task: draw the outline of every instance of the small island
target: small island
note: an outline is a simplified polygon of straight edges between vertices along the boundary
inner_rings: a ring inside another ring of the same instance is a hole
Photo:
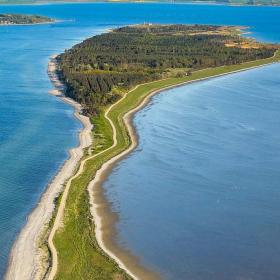
[[[0,25],[28,25],[37,24],[52,23],[55,21],[54,20],[50,18],[45,16],[33,15],[13,14],[0,14]]]

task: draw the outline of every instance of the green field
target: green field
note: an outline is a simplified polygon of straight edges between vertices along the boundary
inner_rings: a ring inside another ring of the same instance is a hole
[[[58,253],[59,267],[56,279],[70,280],[91,279],[105,280],[114,279],[131,279],[118,266],[115,262],[106,256],[99,247],[96,241],[94,231],[94,224],[92,220],[89,208],[89,201],[87,189],[88,184],[94,177],[95,173],[101,166],[105,162],[122,151],[128,148],[130,144],[130,139],[123,121],[123,117],[125,113],[138,106],[144,98],[153,92],[160,89],[214,76],[228,73],[279,61],[280,59],[280,53],[278,50],[274,57],[257,61],[249,62],[243,64],[213,68],[193,72],[191,76],[180,78],[171,78],[164,80],[156,81],[141,85],[137,88],[129,92],[126,97],[113,108],[108,115],[115,125],[117,133],[117,145],[99,156],[87,162],[83,173],[77,178],[72,183],[65,209],[64,226],[55,234],[55,243]],[[97,153],[108,148],[112,143],[112,130],[109,123],[104,117],[105,107],[97,118],[92,119],[95,126],[94,135],[94,143],[92,149],[93,153]]]

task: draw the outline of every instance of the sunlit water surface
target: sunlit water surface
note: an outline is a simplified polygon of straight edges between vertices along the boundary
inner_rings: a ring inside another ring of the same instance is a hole
[[[112,202],[113,210],[119,212],[120,219],[117,225],[119,242],[140,257],[141,262],[159,272],[167,279],[279,279],[279,248],[277,240],[279,233],[278,177],[279,157],[278,150],[279,136],[278,115],[279,101],[279,66],[270,66],[262,69],[208,81],[169,91],[154,98],[152,105],[138,114],[135,121],[140,137],[140,146],[131,156],[119,164],[105,185],[107,198]],[[0,26],[0,244],[0,280],[4,276],[10,249],[31,210],[35,207],[47,185],[67,158],[69,148],[77,145],[77,133],[81,126],[73,116],[73,109],[47,93],[51,88],[46,72],[49,55],[60,52],[87,37],[113,27],[127,24],[148,22],[159,23],[206,23],[251,26],[252,37],[273,42],[280,42],[279,8],[265,7],[233,7],[208,5],[136,4],[97,4],[0,6],[0,13],[23,13],[47,15],[65,21],[55,24],[28,26]]]

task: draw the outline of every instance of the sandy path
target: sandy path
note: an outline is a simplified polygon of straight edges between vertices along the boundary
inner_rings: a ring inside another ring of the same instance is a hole
[[[50,273],[48,277],[49,280],[53,280],[55,276],[57,271],[58,266],[58,262],[57,251],[54,244],[53,239],[56,232],[61,225],[62,227],[63,215],[68,195],[72,181],[80,175],[81,175],[84,169],[86,162],[104,153],[113,148],[117,145],[117,138],[116,129],[112,121],[108,116],[109,113],[112,109],[115,106],[124,99],[129,92],[128,92],[120,99],[115,103],[110,106],[106,111],[104,116],[109,122],[112,128],[113,132],[113,143],[110,147],[81,161],[80,167],[79,168],[76,174],[69,179],[67,183],[61,199],[61,202],[59,207],[57,213],[52,230],[51,231],[48,240],[49,248],[51,252],[52,258],[52,265]],[[129,270],[126,272],[130,274]]]
[[[10,280],[30,280],[41,279],[44,269],[42,266],[41,254],[38,246],[39,238],[53,214],[54,206],[54,200],[62,190],[65,182],[73,173],[83,155],[83,149],[91,145],[92,141],[91,133],[92,125],[87,117],[80,114],[81,106],[69,98],[61,97],[64,102],[66,102],[75,108],[75,116],[82,122],[84,129],[80,132],[79,137],[80,143],[78,147],[70,150],[68,159],[50,184],[41,198],[39,203],[29,216],[25,225],[13,246],[10,256],[8,269],[6,274],[5,279]],[[58,95],[61,93],[60,88],[50,93]],[[49,71],[54,71],[53,66],[50,61]],[[56,85],[55,79],[54,84]]]

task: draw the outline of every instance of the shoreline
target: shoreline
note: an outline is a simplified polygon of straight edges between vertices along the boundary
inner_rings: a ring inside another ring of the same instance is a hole
[[[107,180],[116,164],[131,153],[138,145],[138,135],[136,129],[133,124],[133,119],[136,113],[146,107],[154,96],[168,90],[194,83],[220,77],[271,65],[276,62],[272,62],[258,66],[256,66],[207,77],[190,81],[180,83],[155,90],[150,93],[134,108],[124,114],[123,119],[126,128],[131,142],[127,149],[118,154],[107,161],[98,169],[94,178],[87,187],[89,193],[90,209],[95,227],[95,237],[100,248],[111,258],[115,260],[117,264],[129,274],[132,278],[137,280],[144,279],[154,280],[159,279],[157,274],[153,273],[147,279],[147,268],[142,268],[137,256],[132,255],[129,251],[119,246],[116,241],[114,234],[116,232],[115,228],[116,214],[112,212],[110,203],[106,198],[104,192],[103,183]]]
[[[26,222],[16,239],[10,253],[8,267],[4,279],[9,280],[34,280],[45,274],[45,269],[42,265],[42,254],[39,247],[39,240],[41,236],[46,229],[49,222],[53,216],[53,212],[55,209],[55,205],[54,201],[63,190],[65,182],[71,177],[84,153],[83,149],[91,145],[92,141],[91,133],[92,125],[88,117],[81,114],[81,105],[69,98],[63,96],[63,86],[59,81],[55,74],[55,69],[54,56],[51,56],[48,68],[48,73],[55,89],[51,90],[49,93],[60,98],[64,102],[75,108],[74,116],[82,123],[83,127],[79,132],[79,145],[69,150],[69,156],[68,158],[57,172],[50,183],[46,187],[37,204],[27,218]]]
[[[0,6],[22,5],[29,6],[51,5],[68,4],[84,4],[107,3],[117,3],[121,4],[124,3],[124,4],[128,3],[143,4],[170,4],[168,1],[146,0],[131,0],[133,1],[127,0],[95,0],[97,1],[89,0],[77,0],[79,1],[71,0],[73,1],[66,0],[64,1],[40,1],[35,3],[31,3],[27,1],[26,3],[15,2],[13,3],[1,3]],[[250,4],[226,3],[220,3],[209,0],[210,1],[202,1],[176,2],[171,4],[187,5],[204,5],[218,6],[241,7],[280,7],[280,4]]]
[[[84,128],[80,133],[80,143],[79,147],[71,150],[71,157],[65,163],[52,182],[46,189],[42,196],[38,205],[34,209],[28,218],[27,222],[13,246],[10,256],[10,260],[5,279],[17,280],[34,279],[41,273],[40,266],[41,259],[38,253],[38,240],[47,223],[53,218],[59,220],[56,229],[51,228],[50,231],[53,231],[53,236],[60,225],[62,216],[58,218],[53,212],[55,208],[54,200],[63,189],[63,186],[67,180],[67,185],[79,172],[81,173],[85,162],[98,154],[88,157],[82,161],[77,174],[75,172],[78,164],[83,155],[83,148],[88,147],[91,143],[91,130],[92,126],[88,118],[80,114],[81,105],[70,99],[63,96],[64,85],[60,81],[55,72],[56,68],[55,57],[51,57],[48,69],[49,76],[55,87],[50,93],[61,98],[64,101],[75,107],[75,115],[83,123]],[[114,239],[116,215],[111,211],[110,204],[106,199],[104,195],[104,190],[101,185],[105,181],[111,170],[117,162],[134,150],[138,143],[137,133],[132,123],[135,113],[147,105],[153,96],[169,89],[179,87],[191,83],[197,82],[265,66],[275,63],[276,62],[265,62],[261,65],[244,68],[215,75],[211,75],[198,79],[179,82],[175,84],[166,86],[153,90],[143,97],[138,105],[125,113],[123,117],[124,123],[129,135],[130,143],[126,149],[102,164],[101,168],[96,171],[94,179],[90,182],[88,186],[90,210],[95,224],[95,237],[99,247],[125,271],[129,275],[134,279],[158,279],[156,274],[141,266],[137,257],[133,256],[126,250],[118,246],[115,237]],[[133,89],[127,92],[122,98],[112,105],[106,111],[105,116],[112,126],[113,132],[114,144],[99,154],[109,150],[116,146],[116,130],[113,122],[108,116],[109,111],[125,98],[130,92],[144,84],[139,84]],[[51,248],[53,259],[58,258],[53,253]],[[74,149],[78,150],[75,155],[72,154]],[[64,209],[61,209],[59,213],[62,215]],[[68,162],[72,159],[72,165]],[[51,270],[50,274],[55,275]],[[67,164],[72,166],[67,168]],[[63,194],[67,195],[63,190]]]
[[[59,20],[55,20],[53,21],[42,22],[36,23],[31,23],[23,24],[25,23],[17,24],[11,24],[13,23],[7,24],[0,24],[0,27],[7,26],[27,26],[40,25],[53,24],[61,22],[64,22]]]

